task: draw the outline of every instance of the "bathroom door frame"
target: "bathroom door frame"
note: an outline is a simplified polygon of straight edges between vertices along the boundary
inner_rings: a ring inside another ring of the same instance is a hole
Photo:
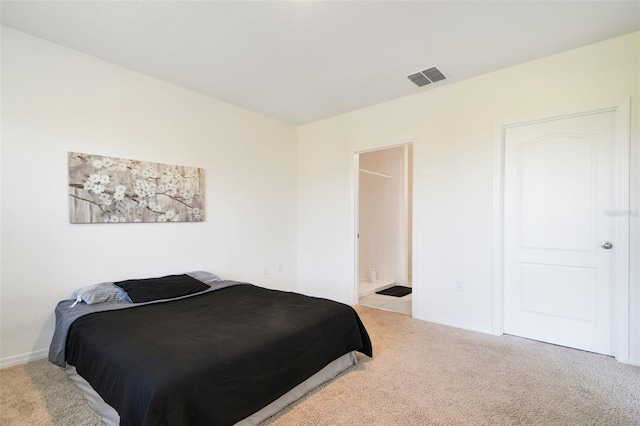
[[[411,235],[408,236],[407,243],[411,240],[411,263],[412,267],[411,272],[412,279],[411,284],[413,290],[412,307],[412,317],[415,317],[416,307],[416,293],[419,294],[416,284],[419,273],[416,260],[416,254],[418,249],[416,243],[417,228],[415,219],[417,216],[417,162],[415,161],[418,149],[417,138],[409,138],[394,144],[356,151],[353,152],[352,171],[352,221],[351,226],[353,262],[352,261],[353,269],[353,304],[359,304],[358,282],[359,276],[359,245],[358,241],[359,223],[359,158],[360,154],[394,148],[409,146],[413,147],[413,153],[411,161],[412,171],[412,201],[411,210],[412,224]],[[408,211],[408,197],[405,197],[405,207]],[[405,176],[408,176],[408,168],[405,164]],[[406,260],[408,263],[409,255]]]

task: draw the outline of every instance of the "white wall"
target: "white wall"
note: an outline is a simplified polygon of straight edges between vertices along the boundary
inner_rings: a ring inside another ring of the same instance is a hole
[[[353,153],[391,145],[415,138],[416,196],[414,214],[415,237],[413,275],[415,317],[427,320],[485,332],[492,331],[492,281],[493,151],[495,123],[515,118],[559,111],[626,97],[632,98],[631,161],[631,212],[637,212],[640,204],[640,148],[639,137],[640,65],[640,33],[635,33],[475,78],[425,90],[418,94],[303,126],[298,129],[299,184],[298,249],[300,291],[350,302],[354,301]],[[640,218],[635,214],[631,220],[631,361],[640,365]],[[464,281],[464,291],[455,291],[455,280]]]
[[[5,27],[2,28],[2,193],[0,366],[7,366],[45,355],[54,325],[53,311],[57,301],[67,298],[75,288],[103,281],[152,276],[206,269],[224,277],[287,290],[296,290],[297,132],[293,126],[108,63]],[[67,155],[70,151],[205,168],[206,186],[206,222],[200,223],[71,225],[68,220]],[[269,275],[263,275],[263,266],[269,266]]]

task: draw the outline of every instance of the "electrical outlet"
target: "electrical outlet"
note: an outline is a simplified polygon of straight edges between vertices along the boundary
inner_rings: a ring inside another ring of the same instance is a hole
[[[456,281],[456,288],[455,286],[456,290],[457,291],[461,291],[459,292],[463,291],[463,282],[461,281]]]
[[[281,273],[279,274],[283,273],[283,266],[284,265],[280,264],[278,266],[278,273]]]
[[[268,275],[268,266],[264,266],[263,271],[263,275]]]

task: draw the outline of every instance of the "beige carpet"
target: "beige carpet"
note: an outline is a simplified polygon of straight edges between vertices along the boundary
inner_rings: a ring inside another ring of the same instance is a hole
[[[356,307],[373,340],[374,359],[358,356],[359,364],[287,408],[263,424],[274,426],[297,425],[640,425],[640,368],[617,363],[613,358],[508,336],[496,337],[413,320],[405,315],[360,306]],[[75,387],[60,369],[44,360],[0,371],[0,425],[100,425],[100,420],[88,407]]]

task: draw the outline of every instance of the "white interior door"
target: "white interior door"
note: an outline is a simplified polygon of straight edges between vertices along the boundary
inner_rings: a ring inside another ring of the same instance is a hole
[[[505,132],[504,195],[504,333],[605,354],[611,354],[612,256],[614,249],[606,249],[609,241],[615,246],[612,221],[605,213],[613,204],[613,155],[615,147],[615,112],[609,111],[533,123],[507,128]]]

